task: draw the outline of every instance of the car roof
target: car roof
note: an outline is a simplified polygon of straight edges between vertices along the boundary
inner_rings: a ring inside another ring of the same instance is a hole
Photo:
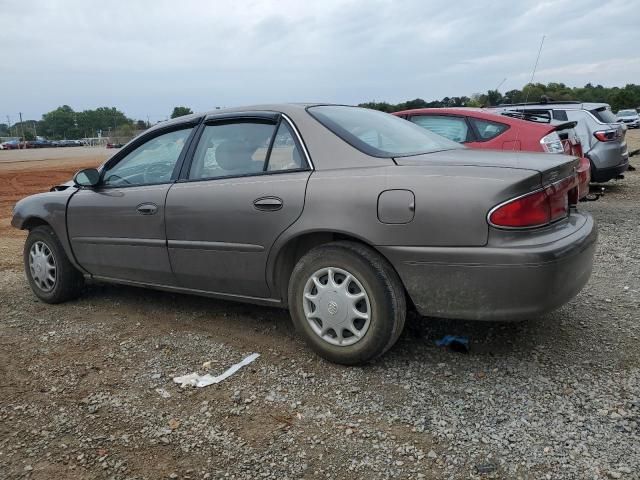
[[[509,104],[501,104],[496,107],[490,107],[493,108],[506,108],[529,109],[578,109],[591,110],[603,107],[610,107],[608,103],[588,102],[575,102],[569,101],[563,102],[553,101],[555,102],[539,103],[531,103]]]
[[[294,114],[303,110],[310,106],[331,105],[327,103],[313,102],[314,103],[286,103],[260,104],[211,110],[178,117],[176,118],[161,122],[151,127],[149,130],[187,123],[196,121],[203,117],[214,115],[222,115],[232,113],[265,112],[279,112],[288,115]]]

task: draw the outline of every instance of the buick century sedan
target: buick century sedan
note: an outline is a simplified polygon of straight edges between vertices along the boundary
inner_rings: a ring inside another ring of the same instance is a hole
[[[56,303],[78,297],[87,279],[133,285],[289,308],[296,329],[316,352],[332,362],[357,365],[384,354],[402,333],[408,308],[426,316],[480,320],[512,320],[532,318],[563,305],[578,293],[590,277],[597,233],[591,216],[578,210],[578,157],[471,150],[400,118],[372,110],[340,105],[298,104],[239,108],[183,117],[157,125],[130,142],[99,168],[82,170],[68,183],[19,201],[14,209],[12,226],[30,231],[23,251],[26,275],[34,294],[45,302]]]

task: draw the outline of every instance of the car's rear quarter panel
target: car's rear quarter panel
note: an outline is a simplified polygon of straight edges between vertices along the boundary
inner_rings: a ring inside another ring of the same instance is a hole
[[[328,231],[348,234],[374,245],[441,246],[481,246],[487,244],[488,228],[486,216],[490,209],[506,199],[539,186],[540,176],[536,171],[494,167],[394,166],[321,171],[313,172],[308,183],[304,210],[297,222],[284,233],[283,239],[313,231]],[[378,197],[383,191],[396,189],[411,190],[415,197],[414,219],[410,223],[398,224],[382,223],[378,217]]]

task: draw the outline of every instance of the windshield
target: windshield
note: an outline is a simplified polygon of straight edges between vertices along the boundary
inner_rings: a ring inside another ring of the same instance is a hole
[[[308,112],[323,125],[353,147],[369,155],[377,157],[392,157],[407,156],[438,151],[463,148],[461,145],[422,128],[408,121],[392,115],[374,110],[356,107],[327,105],[323,106],[308,107]]]
[[[618,116],[632,116],[637,115],[637,112],[634,110],[622,110],[618,112]]]

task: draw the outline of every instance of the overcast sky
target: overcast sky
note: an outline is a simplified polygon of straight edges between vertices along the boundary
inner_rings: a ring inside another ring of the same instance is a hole
[[[0,0],[0,123],[22,111],[23,118],[38,119],[41,114],[65,103],[77,110],[114,105],[133,118],[159,120],[169,115],[174,105],[186,105],[197,111],[227,106],[269,102],[316,101],[355,103],[371,100],[397,102],[418,97],[428,100],[471,94],[494,88],[506,78],[500,91],[520,88],[529,80],[543,33],[546,37],[535,81],[559,81],[575,87],[590,82],[610,86],[640,83],[640,2],[633,0],[552,0],[548,1],[430,0],[301,0],[247,1],[200,0],[62,1]]]

